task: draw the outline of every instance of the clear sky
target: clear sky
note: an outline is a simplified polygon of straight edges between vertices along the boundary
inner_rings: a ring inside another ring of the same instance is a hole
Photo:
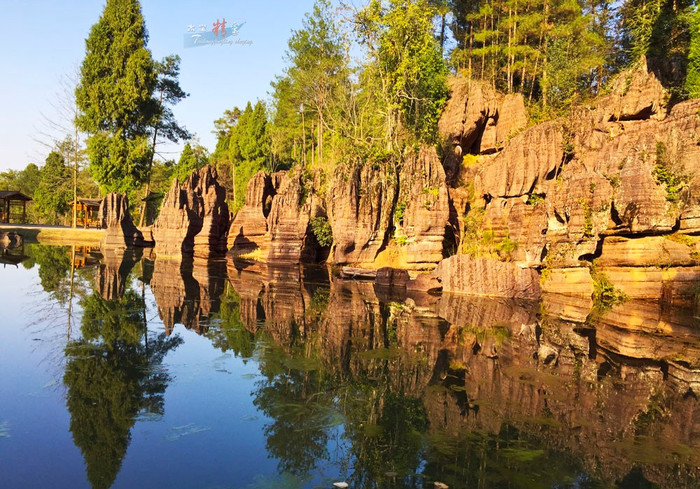
[[[173,53],[182,58],[180,81],[182,88],[191,95],[174,108],[177,120],[198,136],[201,143],[211,151],[215,145],[213,121],[227,109],[258,99],[267,99],[271,81],[285,67],[284,56],[291,30],[300,28],[304,13],[311,9],[314,0],[141,0],[142,10],[150,37],[148,45],[156,60]],[[0,171],[24,168],[30,161],[42,165],[48,150],[35,140],[38,133],[46,130],[45,118],[58,119],[52,104],[60,91],[60,81],[78,70],[84,56],[85,40],[91,27],[99,17],[106,2],[89,0],[0,0]],[[238,38],[253,44],[184,47],[184,38],[189,26],[206,24],[210,30],[214,22],[224,17],[229,24],[245,22],[238,34]],[[180,146],[163,148],[169,158],[178,158]]]

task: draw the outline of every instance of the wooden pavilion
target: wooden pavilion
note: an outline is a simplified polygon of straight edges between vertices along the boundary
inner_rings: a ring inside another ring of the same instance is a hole
[[[101,228],[101,223],[98,216],[101,200],[96,199],[78,198],[77,201],[77,225],[82,222],[84,228],[94,227]],[[69,205],[74,206],[73,201]]]
[[[0,223],[8,223],[12,222],[19,223],[26,223],[26,204],[34,199],[18,191],[5,190],[0,192]]]

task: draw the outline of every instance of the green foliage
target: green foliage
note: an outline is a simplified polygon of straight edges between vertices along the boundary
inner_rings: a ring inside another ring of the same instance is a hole
[[[148,140],[149,131],[159,114],[158,103],[152,96],[158,82],[157,73],[150,52],[146,47],[148,37],[138,0],[108,0],[100,18],[92,28],[89,36],[86,40],[86,54],[82,64],[80,82],[76,90],[76,102],[80,112],[77,120],[78,128],[90,134],[87,144],[92,176],[105,190],[126,191],[133,190],[147,178],[153,150]]]
[[[163,395],[171,377],[160,367],[165,355],[183,342],[178,336],[167,338],[164,333],[150,338],[143,338],[146,330],[143,299],[130,289],[118,300],[106,301],[97,292],[83,300],[82,339],[70,341],[65,348],[67,361],[63,380],[67,388],[66,403],[71,416],[70,431],[85,460],[87,477],[94,489],[106,489],[111,487],[119,471],[130,441],[130,431],[139,413],[163,415]]]
[[[177,164],[172,169],[170,173],[171,179],[177,178],[181,185],[183,183],[188,179],[192,172],[201,168],[207,164],[206,154],[200,150],[197,155],[191,146],[188,142],[184,147]]]
[[[660,78],[674,95],[685,98],[697,83],[697,52],[691,55],[691,45],[697,33],[695,25],[697,17],[695,1],[691,0],[627,0],[620,9],[621,42],[625,60],[634,62],[643,56],[662,61],[669,67],[659,70]]]
[[[492,86],[507,92],[521,92],[530,100],[536,99],[537,119],[550,119],[558,109],[567,106],[583,94],[597,92],[610,69],[612,36],[608,32],[613,22],[610,0],[601,0],[587,3],[564,0],[544,1],[529,2],[495,1],[484,3],[469,1],[451,2],[453,18],[450,27],[457,44],[450,54],[451,64],[464,75],[489,82]]]
[[[432,34],[432,20],[436,10],[425,0],[391,0],[385,4],[378,0],[373,0],[358,13],[356,21],[361,43],[367,48],[369,60],[365,67],[363,82],[370,88],[375,90],[381,104],[379,108],[380,112],[387,114],[383,122],[383,140],[395,146],[400,136],[400,128],[405,128],[419,141],[434,142],[437,134],[437,122],[448,95],[446,80],[448,72],[442,59],[440,47]]]
[[[230,111],[226,111],[223,117],[215,121],[218,133],[217,147],[212,157],[212,161],[219,169],[220,176],[230,178],[228,187],[233,189],[230,207],[234,213],[244,206],[247,185],[253,175],[264,168],[269,159],[270,143],[266,104],[258,100],[254,106],[249,102],[243,112],[237,107]]]
[[[254,335],[247,330],[241,318],[241,297],[235,290],[229,289],[221,298],[221,303],[219,311],[215,318],[222,320],[216,327],[213,322],[204,334],[208,338],[212,341],[212,344],[223,352],[232,351],[236,356],[247,359],[252,357],[255,349],[255,342]]]
[[[688,63],[687,74],[684,87],[687,93],[689,98],[700,98],[700,8],[696,7],[690,18],[690,41],[688,51]]]
[[[40,219],[44,222],[51,224],[59,224],[64,216],[69,212],[71,208],[70,204],[73,200],[72,181],[72,171],[67,167],[63,158],[58,152],[52,151],[47,158],[45,163],[40,172],[40,181],[34,193],[35,208]]]
[[[656,163],[652,173],[658,183],[666,186],[666,199],[673,204],[678,203],[681,197],[681,193],[687,186],[689,180],[688,176],[683,174],[674,168],[666,147],[663,142],[657,142],[656,149]]]
[[[529,194],[526,203],[528,205],[534,206],[539,204],[540,203],[545,201],[545,194],[540,194],[536,193],[532,192],[534,193]]]
[[[593,229],[592,210],[589,204],[585,199],[580,199],[579,204],[583,210],[584,216],[584,227],[583,231],[585,236],[593,236]]]
[[[346,89],[349,75],[347,57],[339,28],[333,17],[332,4],[327,0],[316,0],[311,12],[305,15],[301,29],[294,31],[288,43],[287,58],[289,64],[284,74],[273,82],[274,113],[270,130],[271,160],[286,167],[295,162],[314,162],[319,164],[338,156],[333,155],[337,148],[337,139],[333,136],[338,134],[341,117],[339,106],[343,97],[347,97]]]
[[[331,226],[326,217],[321,216],[317,217],[312,217],[310,220],[310,226],[315,237],[320,246],[325,247],[329,247],[333,242],[333,235]]]
[[[623,303],[630,298],[618,289],[616,289],[608,277],[602,272],[598,271],[594,263],[590,270],[591,276],[593,280],[594,290],[594,294],[593,298],[594,304],[594,309],[597,313],[601,313],[612,308],[615,305]]]
[[[484,256],[488,256],[499,259],[503,261],[510,261],[512,258],[512,253],[518,248],[518,242],[510,238],[508,230],[502,239],[497,240],[492,230],[488,229],[484,229],[484,209],[472,209],[464,218],[465,233],[461,243],[463,253],[471,255],[475,257]]]
[[[394,220],[395,224],[401,226],[403,225],[404,217],[404,213],[407,206],[407,203],[404,201],[398,203],[394,212]]]

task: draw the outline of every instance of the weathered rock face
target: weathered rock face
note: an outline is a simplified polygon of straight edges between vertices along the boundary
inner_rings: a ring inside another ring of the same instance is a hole
[[[300,169],[287,172],[278,172],[271,175],[261,172],[255,175],[248,184],[245,205],[237,214],[231,226],[229,234],[229,242],[232,246],[231,253],[235,256],[250,254],[257,260],[285,265],[303,262],[313,263],[324,259],[328,251],[319,244],[310,226],[311,219],[317,217],[326,217],[325,202],[311,190],[320,185]]]
[[[651,118],[663,118],[665,115],[664,111],[667,99],[667,95],[660,81],[649,69],[646,58],[642,57],[633,68],[615,79],[611,87],[611,94],[601,105],[605,107],[609,115],[606,113],[608,120],[626,121],[631,120],[643,120]]]
[[[103,200],[100,205],[98,215],[101,222],[101,227],[105,229],[105,232],[101,242],[101,248],[124,248],[144,245],[143,235],[134,225],[128,210],[128,199],[126,194],[110,193]]]
[[[484,258],[473,258],[467,255],[456,255],[443,260],[433,273],[441,282],[445,292],[465,293],[478,296],[503,297],[508,297],[524,299],[536,299],[540,296],[539,277],[538,271],[528,268],[522,268],[513,263]]]
[[[254,175],[247,187],[244,207],[236,215],[229,230],[228,243],[229,248],[234,248],[242,253],[246,253],[259,249],[261,255],[266,256],[269,252],[269,239],[267,218],[272,206],[272,200],[278,190],[273,184],[273,180],[267,173],[260,171]]]
[[[449,226],[450,210],[449,196],[444,171],[434,147],[421,146],[417,154],[413,154],[404,159],[399,175],[399,192],[393,221],[395,226],[394,239],[406,241],[402,245],[407,268],[420,269],[432,269],[443,257],[444,239]]]
[[[544,288],[548,293],[590,297],[593,285],[588,268],[595,259],[600,273],[631,298],[660,299],[673,303],[692,300],[691,282],[700,278],[695,268],[700,264],[691,235],[700,232],[700,146],[696,143],[700,129],[700,99],[678,103],[669,111],[665,104],[668,98],[658,80],[642,61],[635,69],[620,75],[610,95],[600,98],[595,107],[574,107],[569,117],[538,125],[513,136],[495,156],[470,156],[471,165],[462,169],[458,179],[465,187],[450,190],[462,240],[482,229],[496,245],[506,243],[515,248],[507,257],[521,266],[547,270]],[[450,141],[456,141],[455,118],[446,110],[443,128]]]
[[[291,264],[295,263],[315,261],[317,249],[309,224],[311,218],[325,214],[322,201],[314,194],[310,193],[309,187],[312,183],[305,181],[302,171],[298,171],[281,179],[277,195],[273,198],[270,212],[267,219],[270,236],[270,250],[267,258],[270,262]]]
[[[456,182],[462,162],[462,156],[468,154],[485,154],[492,153],[500,149],[508,138],[522,129],[527,125],[527,114],[522,96],[518,94],[501,96],[486,84],[460,77],[453,77],[448,82],[451,94],[438,125],[439,131],[447,144],[445,166],[448,182],[452,184]]]
[[[327,200],[329,217],[333,230],[334,243],[332,251],[333,263],[341,264],[371,265],[380,250],[387,240],[397,188],[397,178],[393,165],[373,165],[366,164],[354,166],[344,172],[338,172],[334,180]]]
[[[185,184],[185,191],[195,193],[201,200],[202,229],[194,236],[194,257],[207,258],[213,256],[224,256],[227,251],[227,238],[229,230],[230,220],[229,210],[226,201],[226,190],[217,180],[217,171],[213,166],[207,165],[197,172],[193,173]]]
[[[204,258],[212,256],[224,256],[227,250],[227,239],[229,224],[229,216],[228,207],[225,201],[225,189],[218,183],[216,169],[208,165],[201,169],[193,172],[181,188],[176,178],[163,201],[159,215],[154,224],[152,233],[156,243],[155,247],[156,253],[162,257],[180,258],[184,256],[195,256]]]

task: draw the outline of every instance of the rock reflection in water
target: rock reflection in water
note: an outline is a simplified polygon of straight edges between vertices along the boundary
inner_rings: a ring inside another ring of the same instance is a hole
[[[268,452],[281,460],[280,469],[297,474],[308,473],[329,456],[324,447],[334,435],[347,450],[349,477],[353,487],[420,487],[424,479],[445,481],[452,487],[609,486],[634,487],[648,480],[663,487],[695,487],[700,463],[700,406],[697,395],[700,384],[700,337],[695,318],[677,311],[666,312],[654,305],[632,302],[593,316],[588,301],[553,296],[540,303],[482,299],[448,295],[406,297],[387,290],[376,290],[372,284],[331,279],[327,287],[307,279],[304,269],[274,269],[257,265],[243,270],[230,264],[227,315],[221,327],[246,331],[237,337],[237,350],[250,356],[256,347],[264,377],[253,394],[257,406],[274,421],[266,426]],[[340,418],[345,425],[341,434],[333,428]]]
[[[183,324],[187,329],[191,329],[201,334],[207,329],[202,320],[219,311],[221,297],[226,283],[226,265],[225,261],[190,259],[185,259],[181,261],[173,261],[165,259],[155,259],[150,285],[158,306],[158,312],[168,334],[172,333],[175,324]]]

